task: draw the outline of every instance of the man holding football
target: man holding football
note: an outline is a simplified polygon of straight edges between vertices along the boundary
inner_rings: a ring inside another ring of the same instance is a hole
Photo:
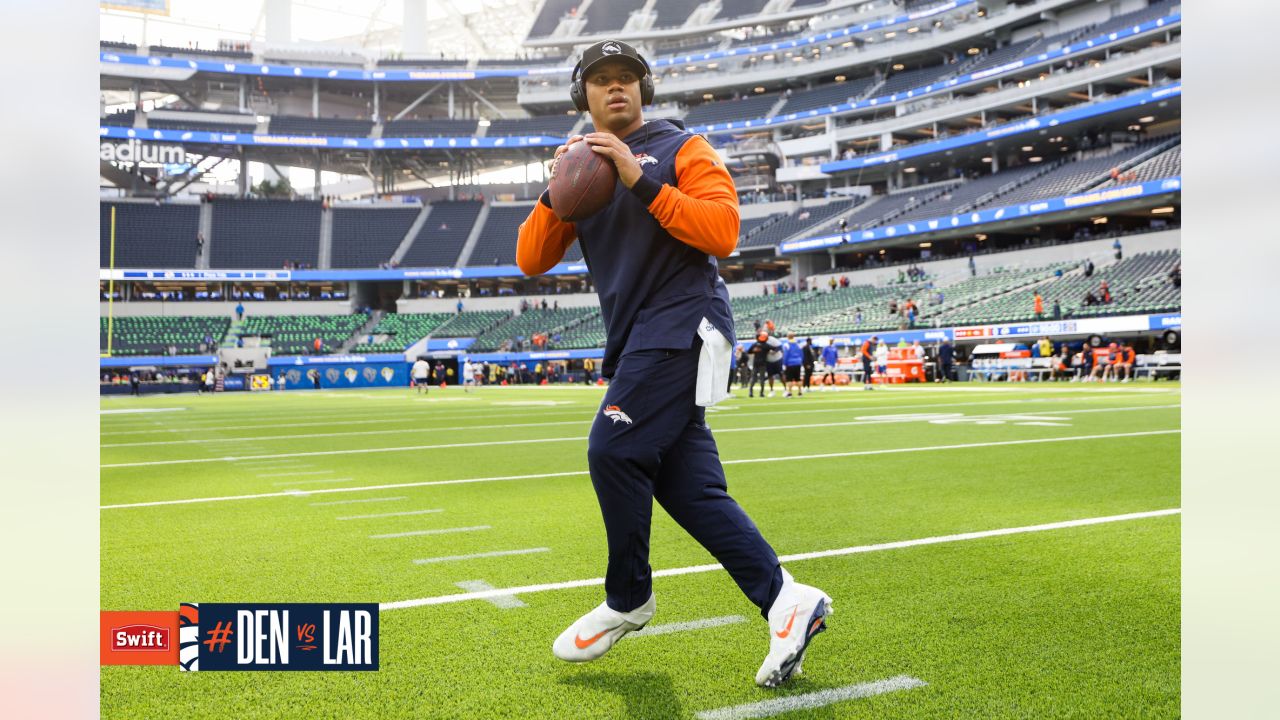
[[[562,221],[553,209],[553,197],[546,191],[518,231],[517,262],[528,276],[549,271],[577,238],[599,295],[607,338],[601,372],[612,379],[589,435],[588,464],[606,528],[608,552],[604,602],[571,624],[552,644],[557,658],[579,663],[599,658],[626,634],[648,624],[656,610],[648,558],[653,499],[720,562],[769,623],[770,648],[755,682],[773,688],[798,672],[810,639],[824,629],[831,599],[819,589],[794,582],[750,518],[730,496],[714,439],[705,422],[705,408],[725,397],[734,330],[727,289],[717,270],[716,258],[726,258],[736,247],[739,219],[736,189],[720,158],[703,137],[685,132],[679,120],[643,120],[641,106],[653,102],[654,86],[649,64],[628,44],[610,39],[587,48],[573,74],[571,97],[578,110],[590,113],[596,132],[574,137],[556,150],[552,186],[560,158],[573,143],[584,142],[616,166],[618,179],[612,200],[598,213],[572,223]]]

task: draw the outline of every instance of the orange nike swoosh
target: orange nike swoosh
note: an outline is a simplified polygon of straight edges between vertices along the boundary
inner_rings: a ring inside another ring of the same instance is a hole
[[[798,606],[794,607],[791,615],[785,628],[781,631],[776,632],[775,634],[778,638],[785,639],[790,633],[796,614],[798,610]]]
[[[578,649],[584,649],[592,645],[608,632],[608,630],[604,630],[588,639],[584,640],[575,634],[575,644]]]

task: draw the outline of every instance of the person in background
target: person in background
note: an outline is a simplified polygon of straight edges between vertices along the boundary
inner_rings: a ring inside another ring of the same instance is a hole
[[[465,393],[470,393],[472,386],[476,384],[475,375],[475,369],[469,358],[464,358],[462,368],[462,376],[460,379]]]
[[[595,361],[590,358],[585,359],[583,364],[585,381],[588,385],[594,382],[594,377]]]
[[[136,396],[140,396],[140,379],[137,371],[130,372],[129,380],[131,391],[131,395]]]
[[[418,394],[428,393],[428,389],[430,377],[430,367],[425,358],[420,356],[414,363],[411,369],[411,381],[414,387],[416,387]]]
[[[808,392],[811,388],[811,381],[814,371],[816,360],[816,354],[813,347],[813,342],[812,338],[806,338],[803,347],[803,356],[802,360],[803,376],[803,389]]]
[[[839,353],[835,344],[835,340],[833,337],[821,351],[821,356],[824,366],[824,372],[820,382],[823,391],[827,391],[829,387],[835,385],[835,376],[834,371],[837,365]]]
[[[954,359],[954,348],[949,339],[944,339],[941,343],[938,349],[938,356],[939,371],[938,375],[935,379],[936,382],[950,382]]]
[[[771,342],[776,340],[762,330],[756,337],[755,341],[747,350],[751,363],[752,375],[749,381],[749,397],[754,397],[755,386],[758,380],[760,387],[760,396],[765,398],[765,381],[768,376],[768,356],[772,350]]]
[[[889,357],[889,349],[886,343],[881,339],[876,346],[875,352],[876,368],[878,374],[884,379],[887,375],[887,365]]]
[[[1134,365],[1136,361],[1136,352],[1132,345],[1126,340],[1118,349],[1114,375],[1117,382],[1130,382],[1132,378]],[[1120,377],[1121,373],[1124,377],[1121,381]]]
[[[1122,246],[1121,241],[1118,236],[1113,243],[1112,248],[1114,252],[1114,256],[1115,260],[1120,261],[1122,258]]]
[[[874,335],[862,343],[859,352],[859,357],[861,361],[863,372],[864,390],[871,390],[874,388],[873,381],[873,370],[872,363],[878,338]]]
[[[782,345],[783,376],[785,384],[783,397],[788,398],[801,395],[801,376],[803,361],[803,347],[796,341],[795,332],[788,332],[786,341]]]
[[[1065,379],[1071,374],[1072,364],[1071,354],[1067,344],[1063,343],[1060,347],[1057,355],[1054,359],[1053,376],[1054,381],[1059,381]]]
[[[1053,304],[1052,316],[1054,320],[1060,320],[1062,317],[1061,307],[1059,302],[1056,298]]]
[[[242,302],[238,302],[235,308],[236,318],[237,316],[237,321],[243,320],[244,314],[244,307]]]
[[[1044,316],[1044,304],[1043,297],[1038,290],[1034,294],[1033,306],[1034,318],[1037,320],[1042,320]]]

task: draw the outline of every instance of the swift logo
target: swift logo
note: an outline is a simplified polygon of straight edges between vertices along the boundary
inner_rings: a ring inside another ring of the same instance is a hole
[[[616,405],[609,405],[602,411],[605,416],[611,419],[615,425],[620,421],[629,425],[633,423],[632,419]]]
[[[147,624],[133,624],[111,629],[111,651],[127,650],[164,651],[170,650],[169,637],[169,629]]]

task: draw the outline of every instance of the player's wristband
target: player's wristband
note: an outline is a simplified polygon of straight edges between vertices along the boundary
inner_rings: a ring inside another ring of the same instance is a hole
[[[663,184],[647,175],[642,175],[633,185],[629,190],[643,202],[646,207],[652,204],[662,190]]]
[[[549,197],[549,190],[544,190],[539,199],[539,201],[549,209],[553,209]]]

